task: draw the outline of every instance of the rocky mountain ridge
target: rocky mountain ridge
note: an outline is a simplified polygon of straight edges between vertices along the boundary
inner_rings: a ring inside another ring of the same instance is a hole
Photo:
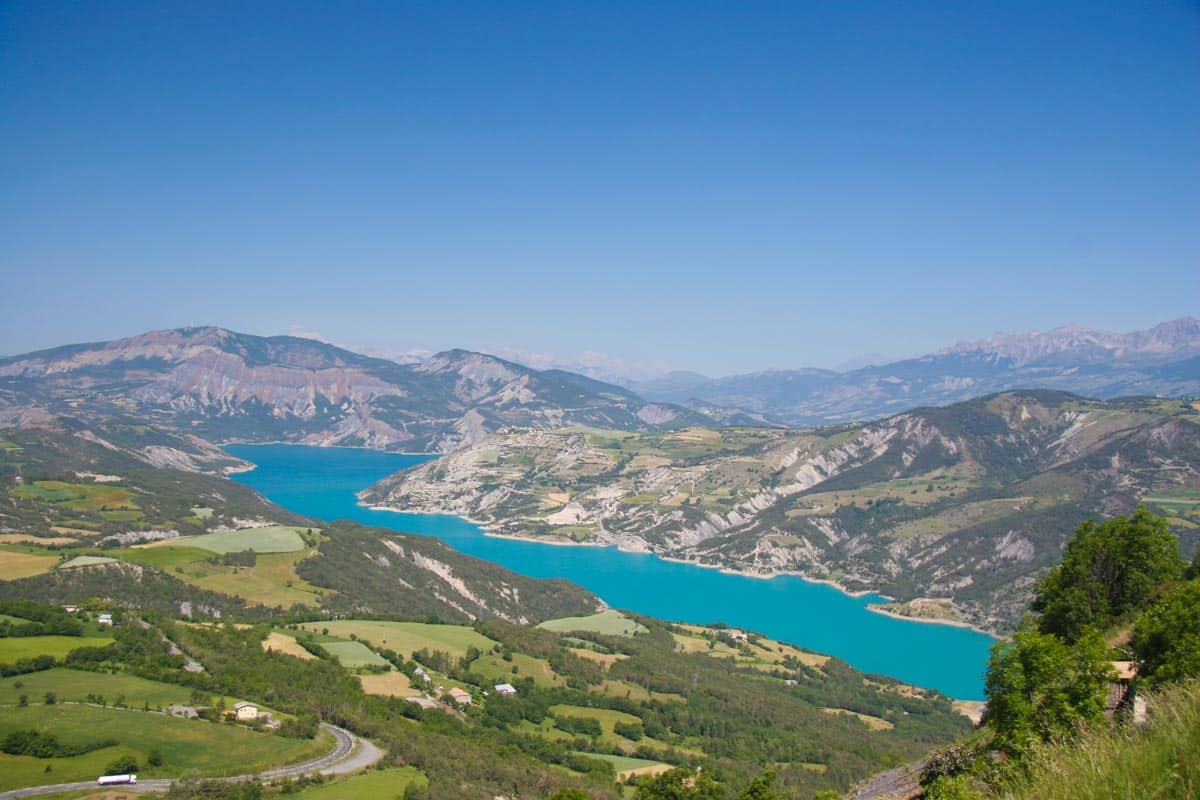
[[[944,408],[918,409],[872,423],[804,431],[757,428],[692,429],[653,433],[585,431],[508,431],[381,482],[363,495],[367,502],[413,510],[455,513],[482,521],[498,534],[647,550],[708,565],[762,574],[793,572],[834,581],[848,589],[881,591],[904,601],[925,596],[953,599],[963,619],[989,630],[1004,630],[1026,604],[1034,579],[1057,560],[1064,540],[1084,516],[1130,511],[1139,502],[1160,502],[1190,553],[1200,525],[1200,509],[1191,498],[1200,486],[1200,414],[1194,405],[1177,401],[1089,401],[1057,391],[1010,392]]]
[[[453,449],[505,426],[546,427],[581,424],[630,429],[666,428],[703,422],[702,414],[670,404],[648,403],[629,390],[566,372],[534,370],[484,354],[458,350],[437,354],[419,364],[405,364],[364,356],[315,340],[287,336],[257,337],[217,328],[190,328],[155,332],[111,342],[75,345],[0,359],[0,424],[37,424],[64,415],[93,420],[132,413],[160,427],[191,433],[216,441],[287,441],[327,445],[355,445],[380,449],[432,451]]]

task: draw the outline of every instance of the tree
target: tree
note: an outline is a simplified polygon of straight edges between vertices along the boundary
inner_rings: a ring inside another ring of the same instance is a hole
[[[109,764],[105,769],[105,774],[115,775],[136,773],[138,770],[138,763],[135,757],[127,755],[119,758]]]
[[[577,788],[565,788],[550,796],[549,800],[594,800],[593,796],[582,790]]]
[[[1156,586],[1180,576],[1185,565],[1179,553],[1178,541],[1168,528],[1166,521],[1140,505],[1131,518],[1117,516],[1101,522],[1085,520],[1065,548],[1062,563],[1050,571],[1037,585],[1032,608],[1041,613],[1040,630],[1073,642],[1089,626],[1105,627],[1126,613],[1143,607]]]
[[[985,691],[988,703],[985,720],[992,728],[999,748],[1015,755],[1033,742],[1073,732],[1080,723],[1091,721],[1102,716],[1108,683],[1114,676],[1103,639],[1092,629],[1087,629],[1073,645],[1039,631],[1026,619],[1010,643],[999,643],[993,647],[986,678]]]
[[[1134,630],[1133,649],[1140,663],[1140,676],[1152,685],[1200,675],[1200,581],[1190,581],[1175,586],[1138,620]]]
[[[678,767],[639,782],[634,800],[724,800],[724,788],[701,770],[693,770],[686,767]]]
[[[777,792],[774,787],[776,776],[774,772],[768,770],[750,782],[737,796],[736,800],[784,800],[782,795]]]

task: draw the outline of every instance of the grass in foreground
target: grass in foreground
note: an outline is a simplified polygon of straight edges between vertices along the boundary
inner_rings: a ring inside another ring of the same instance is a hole
[[[1035,752],[1029,759],[1029,777],[995,792],[994,796],[1003,800],[1126,800],[1130,798],[1153,798],[1157,800],[1189,800],[1200,796],[1200,683],[1193,682],[1187,685],[1172,687],[1152,696],[1150,717],[1144,728],[1107,726],[1072,743],[1047,746]]]
[[[164,757],[164,766],[151,770],[141,769],[139,776],[172,778],[194,769],[209,777],[250,773],[311,758],[326,752],[332,747],[328,735],[322,732],[315,740],[295,740],[231,725],[173,718],[160,714],[59,704],[6,709],[0,717],[0,737],[16,730],[35,729],[55,734],[65,745],[115,739],[119,744],[76,757],[43,759],[26,756],[0,755],[0,790],[53,783],[95,780],[115,758],[132,754],[143,766],[150,751],[157,748]]]

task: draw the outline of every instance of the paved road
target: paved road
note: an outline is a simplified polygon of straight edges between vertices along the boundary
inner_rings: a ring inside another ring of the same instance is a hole
[[[334,736],[336,744],[333,750],[324,756],[304,762],[256,774],[236,776],[220,779],[225,781],[270,780],[318,772],[325,775],[343,774],[367,767],[376,762],[383,756],[383,752],[373,744],[339,727],[323,723],[319,726]],[[0,792],[0,800],[29,797],[54,793],[99,788],[95,780],[33,787]],[[140,781],[135,785],[124,785],[112,787],[123,791],[150,792],[165,792],[174,781],[162,779]]]

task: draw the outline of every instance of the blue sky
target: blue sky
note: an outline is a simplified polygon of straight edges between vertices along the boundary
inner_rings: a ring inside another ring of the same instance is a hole
[[[499,3],[31,3],[0,2],[0,354],[202,322],[263,334],[311,330],[338,342],[393,347],[504,349],[571,356],[586,351],[717,374],[839,362],[864,353],[908,355],[988,334],[1076,323],[1127,331],[1200,311],[1200,7],[1195,2]]]

